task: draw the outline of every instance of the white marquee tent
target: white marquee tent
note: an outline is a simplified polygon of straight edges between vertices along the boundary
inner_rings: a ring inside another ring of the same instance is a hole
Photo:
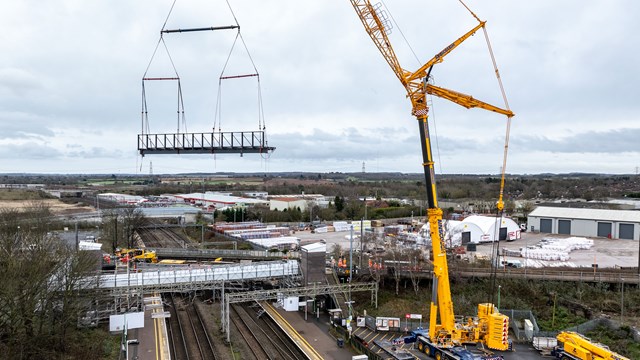
[[[462,238],[467,236],[470,243],[492,242],[500,239],[500,229],[505,228],[501,237],[505,240],[515,240],[521,238],[521,230],[517,223],[510,219],[503,217],[500,219],[494,217],[473,215],[466,218],[451,231],[453,244],[462,244]]]

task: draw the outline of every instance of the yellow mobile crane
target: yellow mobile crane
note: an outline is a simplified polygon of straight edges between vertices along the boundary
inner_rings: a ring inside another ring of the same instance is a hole
[[[558,359],[575,360],[631,360],[610,350],[606,345],[593,342],[589,339],[578,333],[574,332],[562,332],[557,335],[557,340],[561,345],[551,353]]]
[[[402,68],[388,39],[386,21],[381,9],[381,4],[372,5],[369,0],[350,0],[365,29],[405,89],[412,105],[412,113],[418,121],[422,148],[424,174],[427,188],[429,229],[431,234],[434,271],[432,297],[430,305],[430,322],[428,336],[417,336],[418,349],[438,359],[447,358],[458,359],[471,358],[460,349],[462,344],[475,344],[480,343],[491,349],[500,350],[508,350],[508,317],[499,313],[492,303],[478,304],[478,317],[467,319],[463,322],[456,322],[451,295],[448,268],[443,237],[442,210],[438,207],[434,167],[428,125],[428,109],[426,95],[431,94],[448,100],[467,108],[476,107],[508,116],[508,121],[514,116],[513,112],[478,100],[468,95],[432,85],[428,82],[430,73],[434,65],[442,62],[444,57],[484,26],[486,22],[478,20],[479,24],[449,45],[414,72]],[[501,186],[497,208],[501,211],[503,207],[504,165]],[[505,162],[507,146],[505,143]]]

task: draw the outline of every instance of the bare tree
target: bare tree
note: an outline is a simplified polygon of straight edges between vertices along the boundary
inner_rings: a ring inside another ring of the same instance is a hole
[[[125,207],[123,208],[113,209],[105,211],[102,222],[102,237],[105,243],[110,241],[113,253],[119,247],[125,247],[130,248],[135,247],[134,240],[134,236],[139,227],[146,225],[148,221],[139,208],[133,207]]]
[[[371,256],[368,262],[369,270],[371,275],[376,282],[380,285],[380,283],[383,278],[383,265],[381,257],[378,252],[378,247],[379,237],[375,234],[372,239],[373,241]]]
[[[419,295],[420,274],[422,270],[421,264],[422,254],[420,250],[410,250],[406,252],[406,258],[410,265],[407,270],[412,284],[412,287],[416,295]]]
[[[402,265],[404,261],[403,258],[403,250],[400,248],[395,246],[387,252],[390,258],[392,265],[389,266],[388,271],[395,281],[395,294],[399,296],[399,288],[403,267]]]
[[[146,225],[147,220],[140,209],[135,207],[126,207],[119,210],[122,221],[122,225],[128,249],[129,248],[135,247],[134,241],[134,235],[137,229],[142,226]]]
[[[84,302],[78,297],[79,283],[88,272],[95,269],[96,265],[85,252],[76,253],[74,247],[61,241],[58,237],[47,232],[48,225],[52,218],[48,208],[37,206],[23,210],[7,209],[0,211],[0,273],[4,276],[0,292],[0,349],[2,357],[14,359],[59,358],[61,354],[67,353],[71,344],[78,344],[76,325]]]

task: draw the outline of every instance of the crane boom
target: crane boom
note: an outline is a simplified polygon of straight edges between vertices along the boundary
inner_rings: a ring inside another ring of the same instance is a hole
[[[450,53],[463,42],[485,26],[486,22],[478,20],[479,24],[446,47],[414,72],[406,70],[401,66],[387,35],[390,28],[380,4],[374,6],[367,0],[350,0],[352,5],[369,36],[404,87],[412,104],[412,113],[418,121],[423,159],[423,165],[427,195],[429,228],[431,236],[434,273],[430,315],[429,338],[441,348],[448,348],[465,343],[481,342],[494,349],[507,350],[508,317],[496,312],[493,304],[478,304],[478,315],[482,320],[482,324],[456,324],[451,295],[442,219],[442,210],[438,208],[434,164],[429,133],[426,95],[429,94],[443,98],[467,108],[477,107],[511,117],[514,115],[510,110],[497,107],[473,98],[472,96],[428,84],[429,75],[434,65],[443,61],[444,57]]]
[[[611,350],[605,345],[594,342],[582,335],[575,332],[566,331],[558,333],[557,340],[563,345],[557,351],[556,357],[564,359],[575,359],[620,360],[631,360]]]
[[[449,100],[468,109],[477,107],[483,109],[498,113],[512,118],[514,115],[512,111],[498,107],[476,99],[469,95],[443,88],[435,86],[431,84],[426,84],[426,93]]]

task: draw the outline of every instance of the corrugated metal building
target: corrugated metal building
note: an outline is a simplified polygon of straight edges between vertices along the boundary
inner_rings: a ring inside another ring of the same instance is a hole
[[[606,237],[618,239],[624,239],[639,240],[640,234],[640,211],[628,210],[613,210],[593,209],[550,207],[538,207],[528,215],[528,226],[530,231],[539,231],[544,233],[561,234],[591,237]]]

